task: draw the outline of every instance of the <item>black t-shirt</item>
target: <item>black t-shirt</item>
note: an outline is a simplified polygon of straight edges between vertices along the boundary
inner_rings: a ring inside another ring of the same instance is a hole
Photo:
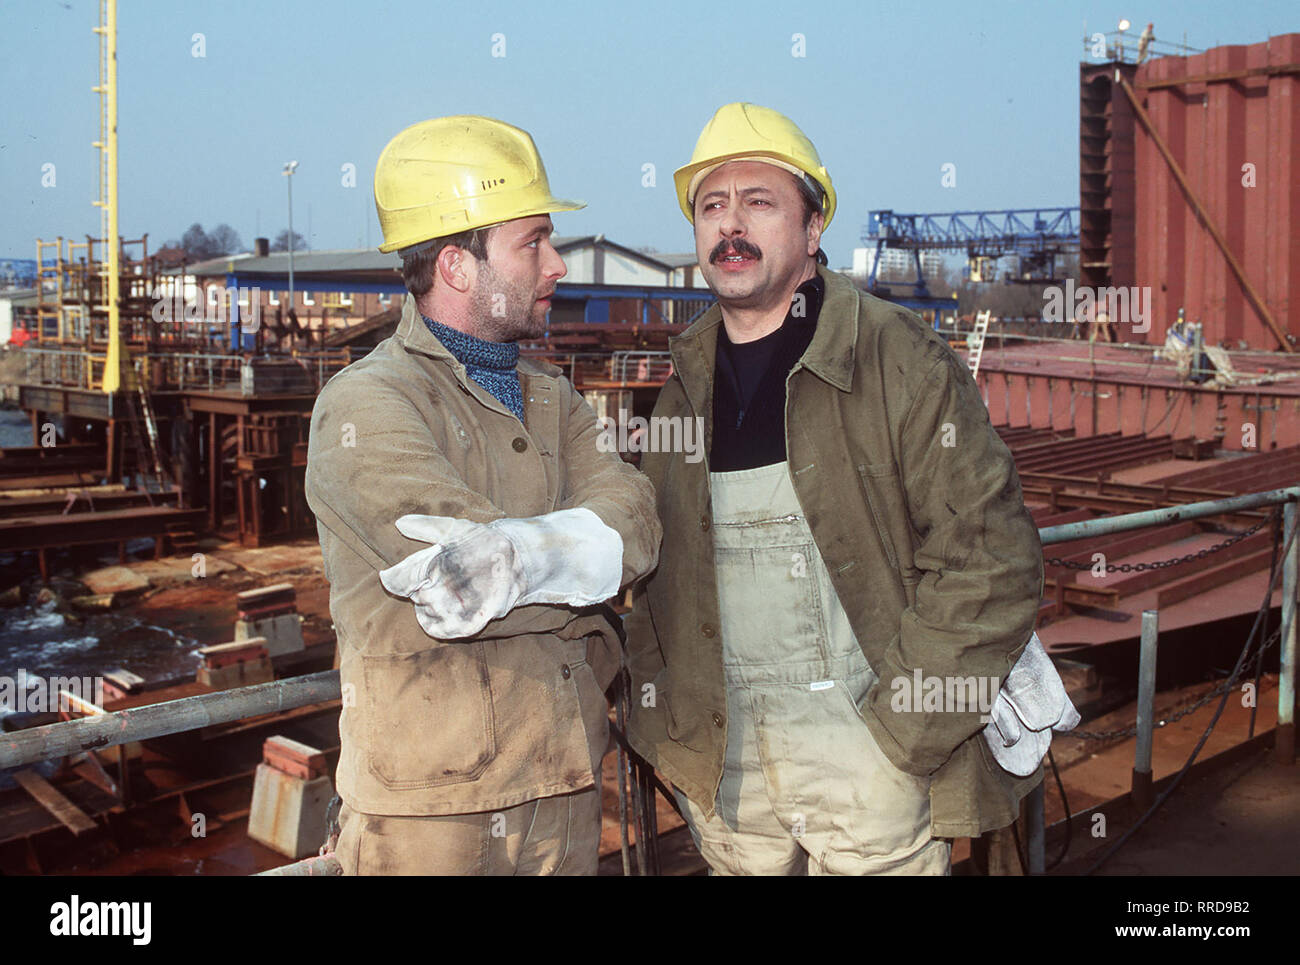
[[[812,341],[824,295],[824,283],[818,274],[798,287],[789,312],[779,329],[757,340],[739,344],[731,342],[723,325],[719,326],[714,384],[713,430],[709,464],[711,471],[725,472],[756,468],[786,460],[784,413],[786,400],[785,380]]]

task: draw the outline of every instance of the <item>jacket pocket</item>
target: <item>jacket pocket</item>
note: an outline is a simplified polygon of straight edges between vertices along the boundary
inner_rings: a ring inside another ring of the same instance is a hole
[[[914,600],[915,587],[924,575],[914,566],[912,530],[906,502],[895,466],[891,463],[878,464],[859,464],[857,468],[863,491],[888,562],[898,573],[911,604]]]
[[[664,724],[668,738],[674,742],[693,749],[702,749],[701,730],[698,721],[688,718],[687,723],[694,723],[694,726],[684,727],[682,722],[674,712],[668,691],[668,671],[666,667],[657,674],[654,683],[655,706],[662,709]]]
[[[481,776],[496,756],[495,723],[488,669],[480,644],[447,644],[411,654],[362,655],[365,712],[366,756],[371,773],[389,790],[420,789],[473,781]]]

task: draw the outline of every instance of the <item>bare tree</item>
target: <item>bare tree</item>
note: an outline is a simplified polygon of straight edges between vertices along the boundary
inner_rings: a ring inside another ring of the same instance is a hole
[[[238,234],[229,224],[221,223],[208,235],[212,250],[210,257],[232,254],[243,250],[243,245]]]
[[[195,222],[184,232],[179,241],[173,239],[168,241],[164,247],[183,249],[191,262],[234,253],[242,249],[242,243],[237,232],[226,223],[219,224],[211,233],[206,232],[200,223]]]
[[[283,229],[276,237],[274,242],[270,247],[270,251],[279,252],[285,252],[289,250],[289,233],[288,229]],[[293,234],[293,247],[294,251],[304,251],[308,250],[307,244],[302,235],[295,231]]]

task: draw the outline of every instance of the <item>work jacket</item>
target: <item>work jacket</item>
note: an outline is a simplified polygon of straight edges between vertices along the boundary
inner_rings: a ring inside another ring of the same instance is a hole
[[[443,641],[425,634],[410,600],[386,592],[378,573],[430,544],[404,538],[394,522],[406,513],[445,516],[485,523],[501,517],[524,518],[582,505],[619,533],[623,542],[623,584],[649,572],[655,564],[661,532],[650,482],[597,441],[603,429],[591,408],[555,365],[522,358],[518,366],[525,411],[524,424],[480,385],[429,330],[408,294],[396,334],[328,381],[317,399],[312,413],[305,495],[317,521],[338,648],[342,695],[337,791],[354,811],[394,815],[431,815],[493,810],[592,785],[608,738],[604,692],[621,665],[621,645],[606,610],[537,604],[518,607],[471,638]]]
[[[1005,678],[1032,634],[1042,590],[1042,551],[1010,453],[991,427],[985,405],[967,369],[945,342],[911,312],[860,291],[846,277],[818,267],[827,289],[813,340],[786,380],[785,427],[788,470],[804,515],[864,654],[879,678],[858,708],[866,726],[888,758],[902,771],[931,778],[931,833],[937,837],[974,836],[1015,820],[1020,799],[1041,780],[1043,771],[1018,779],[999,768],[985,744],[980,709],[922,711],[920,696],[896,710],[899,694],[925,679]],[[723,769],[728,727],[711,521],[708,460],[687,461],[680,453],[646,452],[641,467],[654,484],[665,535],[658,569],[637,587],[627,627],[632,686],[631,744],[710,815]],[[670,344],[674,371],[657,401],[654,417],[703,418],[709,446],[720,308],[716,304]]]

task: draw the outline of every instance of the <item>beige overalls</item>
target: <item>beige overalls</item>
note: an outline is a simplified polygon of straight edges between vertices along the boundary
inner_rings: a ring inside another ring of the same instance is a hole
[[[857,709],[875,678],[834,591],[783,462],[755,469],[711,474],[713,523],[728,715],[726,756],[712,820],[678,791],[695,842],[715,874],[950,874],[950,844],[930,837],[929,780],[901,772],[881,753]]]

